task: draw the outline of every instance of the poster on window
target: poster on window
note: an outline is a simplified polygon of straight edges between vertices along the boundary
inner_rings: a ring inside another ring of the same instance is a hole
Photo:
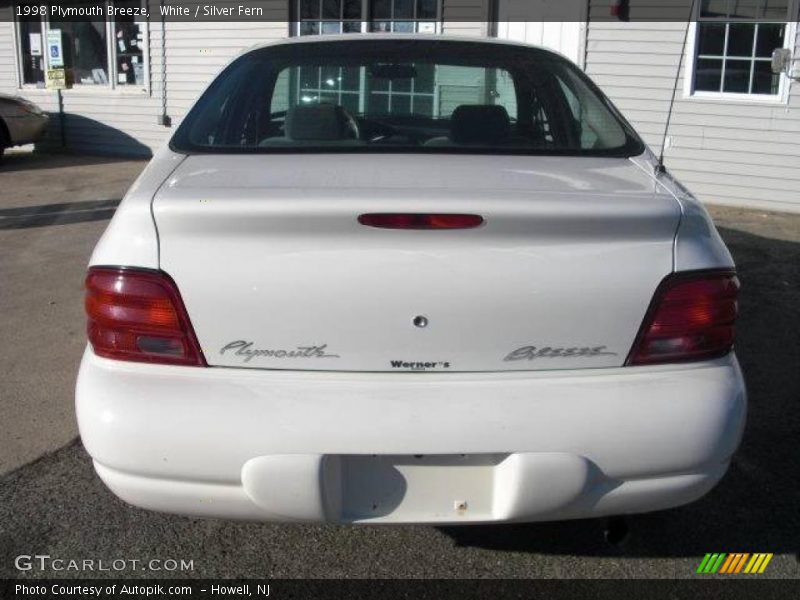
[[[42,54],[41,33],[29,33],[29,38],[30,56],[41,56]]]

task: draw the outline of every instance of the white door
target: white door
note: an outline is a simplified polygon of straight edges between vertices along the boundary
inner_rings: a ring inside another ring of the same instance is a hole
[[[582,0],[499,0],[498,11],[498,38],[523,42],[545,47],[561,53],[580,66],[582,66],[582,42],[585,25],[585,14],[584,7],[586,3]],[[533,15],[545,20],[535,21],[528,21]],[[561,21],[557,18],[572,18],[573,20]]]

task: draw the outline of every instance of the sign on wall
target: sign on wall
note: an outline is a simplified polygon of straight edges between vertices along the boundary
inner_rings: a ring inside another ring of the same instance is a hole
[[[29,34],[29,41],[30,55],[38,57],[42,55],[41,38],[42,38],[41,33],[33,32]]]
[[[49,89],[66,89],[66,82],[65,69],[61,68],[49,69],[46,73],[46,87]]]
[[[63,68],[64,64],[61,29],[50,29],[47,33],[47,47],[49,62],[49,66],[52,68]]]

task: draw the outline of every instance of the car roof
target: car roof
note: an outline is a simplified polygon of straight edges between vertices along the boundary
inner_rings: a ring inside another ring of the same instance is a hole
[[[549,48],[516,41],[482,37],[423,33],[373,33],[354,33],[295,36],[267,42],[256,44],[246,49],[244,53],[259,49],[283,45],[331,43],[360,41],[367,40],[378,42],[405,41],[471,43],[480,44],[488,46],[511,47],[520,47],[539,51],[565,58],[562,54]]]

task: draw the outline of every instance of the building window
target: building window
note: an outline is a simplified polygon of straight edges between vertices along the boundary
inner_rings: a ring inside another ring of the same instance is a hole
[[[419,77],[394,80],[370,77],[363,67],[352,69],[340,67],[307,67],[291,72],[283,84],[293,91],[289,103],[333,103],[341,105],[354,114],[362,114],[367,110],[379,114],[438,114],[438,108],[435,104],[435,72],[430,65],[419,65]],[[440,0],[295,0],[298,20],[294,32],[299,35],[308,35],[365,32],[369,31],[403,33],[439,33]]]
[[[63,60],[68,83],[74,86],[81,85],[109,85],[108,39],[106,21],[103,17],[90,20],[80,21],[60,20],[55,16],[46,24],[48,32],[48,46],[53,32],[59,32],[63,50]]]
[[[771,55],[776,48],[784,48],[787,42],[787,25],[790,0],[749,0],[745,2],[730,0],[701,0],[697,21],[692,82],[692,94],[732,94],[762,96],[779,96],[782,76],[771,72]]]
[[[295,103],[312,104],[327,103],[338,104],[354,114],[363,112],[360,108],[361,71],[359,67],[325,67],[305,66],[298,69],[299,73],[296,74],[298,89]]]
[[[145,39],[146,23],[133,16],[119,16],[113,22],[113,37],[112,44],[115,57],[114,65],[116,69],[115,74],[115,86],[130,85],[141,87],[146,87],[145,70]],[[115,6],[132,8],[142,4],[141,0],[114,0]]]
[[[436,33],[438,10],[438,0],[371,0],[370,25],[370,30],[378,32],[416,33]]]
[[[364,12],[363,0],[298,0],[299,35],[332,34],[361,32]]]
[[[408,78],[371,78],[370,94],[369,99],[371,112],[376,114],[407,115],[415,114],[429,116],[434,116],[434,103],[436,75],[435,66],[430,64],[414,64],[415,76]]]
[[[358,33],[368,31],[406,33],[438,33],[441,11],[441,0],[294,0],[297,21],[293,30],[296,35],[336,34],[341,33]]]
[[[43,39],[43,25],[40,16],[23,16],[18,18],[18,44],[20,52],[20,70],[22,84],[39,84],[44,85],[45,77],[45,65],[43,53],[44,46]]]
[[[100,16],[79,21],[62,18],[25,14],[24,7],[35,5],[18,3],[17,18],[18,46],[21,80],[22,85],[44,86],[46,69],[53,67],[45,50],[49,39],[60,39],[68,86],[146,87],[146,23],[142,17],[120,15],[111,21]],[[106,15],[110,4],[114,9],[143,8],[145,0],[107,0],[103,3]],[[80,6],[82,2],[68,2],[61,5]]]

